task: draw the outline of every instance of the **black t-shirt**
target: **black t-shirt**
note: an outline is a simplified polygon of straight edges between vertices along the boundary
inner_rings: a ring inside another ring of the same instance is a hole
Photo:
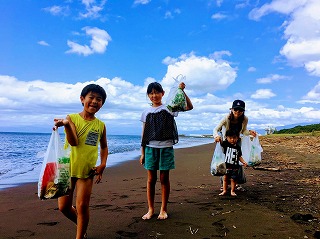
[[[226,167],[229,168],[238,168],[239,166],[239,159],[242,155],[241,147],[238,144],[234,145],[230,144],[226,139],[225,141],[223,141],[221,145],[223,149],[225,156]]]

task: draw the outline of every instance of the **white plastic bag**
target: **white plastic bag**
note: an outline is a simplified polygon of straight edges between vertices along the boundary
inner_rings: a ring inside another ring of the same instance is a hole
[[[257,134],[256,137],[253,139],[252,144],[250,155],[250,160],[249,158],[248,165],[250,166],[254,166],[260,164],[262,160],[261,155],[261,154],[263,151],[263,150],[260,144],[259,139]]]
[[[59,135],[58,130],[52,132],[45,156],[43,161],[38,183],[38,197],[41,199],[51,199],[60,197],[68,194],[70,186],[70,158],[68,152],[64,148]]]
[[[244,135],[241,139],[241,146],[242,156],[245,161],[249,164],[251,151],[252,146],[252,142],[250,136]]]
[[[172,112],[179,112],[186,111],[187,107],[187,103],[185,95],[183,91],[179,88],[179,84],[184,81],[186,77],[182,75],[179,75],[175,78],[173,78],[175,81],[174,85],[172,86],[170,90],[166,101],[166,105],[168,109]]]
[[[226,170],[225,155],[221,146],[220,142],[217,142],[216,145],[214,153],[212,158],[211,165],[211,174],[214,176],[221,176],[225,174],[226,174]]]

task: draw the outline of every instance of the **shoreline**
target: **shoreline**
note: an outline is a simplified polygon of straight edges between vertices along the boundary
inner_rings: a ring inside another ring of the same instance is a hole
[[[31,171],[6,178],[0,180],[0,191],[10,188],[15,187],[20,187],[18,186],[22,184],[33,183],[37,183],[38,181],[39,176],[42,164],[42,161],[40,164]],[[140,150],[135,150],[131,151],[119,152],[117,153],[109,154],[107,163],[107,167],[114,167],[135,159],[140,156]],[[189,142],[183,142],[180,147],[178,143],[177,145],[173,147],[176,149],[184,148],[195,147],[203,145],[208,144],[208,142],[201,143],[197,142],[189,145],[187,143]],[[123,159],[127,159],[123,161],[120,160]],[[189,138],[195,138],[190,136]]]
[[[244,187],[248,190],[237,192],[238,196],[234,198],[228,195],[223,197],[218,196],[220,190],[219,177],[210,175],[210,165],[215,143],[187,148],[175,149],[176,167],[170,174],[171,190],[168,207],[169,218],[161,222],[155,218],[145,221],[140,218],[147,212],[146,184],[147,173],[137,160],[128,161],[118,166],[106,168],[102,183],[94,186],[90,206],[91,217],[88,230],[89,239],[122,238],[134,238],[138,239],[151,238],[183,238],[187,239],[196,238],[215,238],[220,237],[237,238],[303,238],[307,235],[310,239],[315,231],[308,223],[300,224],[290,218],[296,212],[289,198],[272,198],[277,193],[278,181],[274,182],[272,190],[263,180],[273,180],[282,173],[286,173],[285,179],[292,174],[292,170],[278,172],[255,170],[251,168],[246,168],[247,182]],[[2,217],[7,220],[0,220],[0,231],[1,239],[24,238],[43,238],[50,239],[75,237],[75,226],[58,211],[56,200],[40,201],[37,196],[37,183],[29,183],[21,186],[0,191],[0,210]],[[155,213],[159,213],[161,201],[161,194],[160,183],[156,182]],[[272,154],[279,155],[264,146],[263,159],[268,164]],[[289,185],[284,183],[284,188],[279,188],[279,192],[286,195],[293,191],[286,191]],[[273,207],[279,204],[283,207],[288,204],[286,209],[279,210]],[[19,214],[19,223],[16,221]],[[306,186],[304,190],[310,190]],[[294,181],[291,186],[295,186]]]

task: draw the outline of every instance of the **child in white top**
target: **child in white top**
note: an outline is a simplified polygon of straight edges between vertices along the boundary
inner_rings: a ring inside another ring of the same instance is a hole
[[[142,113],[141,120],[143,122],[141,152],[140,162],[148,171],[147,190],[148,212],[141,218],[145,220],[151,219],[154,213],[154,209],[155,187],[157,179],[157,170],[160,170],[160,177],[162,196],[162,202],[160,212],[158,218],[162,220],[168,218],[167,210],[167,206],[170,190],[169,171],[175,168],[173,145],[178,142],[178,134],[174,118],[179,114],[177,112],[173,113],[166,106],[162,104],[162,98],[165,92],[160,84],[155,82],[149,84],[147,91],[147,95],[152,103],[151,107],[147,109]],[[192,110],[193,106],[188,96],[185,93],[187,105],[186,110]],[[185,86],[184,82],[179,84],[179,89],[184,90]]]

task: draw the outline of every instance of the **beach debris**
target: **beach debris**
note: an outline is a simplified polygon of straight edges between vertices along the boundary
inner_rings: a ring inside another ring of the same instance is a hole
[[[220,212],[219,211],[211,213],[212,216],[215,216],[220,214]]]
[[[153,234],[149,234],[149,237],[154,238],[160,238],[158,237],[165,235],[163,234],[162,234],[159,232],[152,231]]]
[[[193,235],[197,233],[199,229],[198,228],[196,229],[192,229],[190,225],[189,227],[189,230],[192,235]]]
[[[257,166],[253,166],[255,167],[251,167],[256,170],[272,171],[277,171],[275,172],[281,171],[280,167],[269,167]]]
[[[291,219],[295,221],[302,221],[306,222],[311,221],[315,219],[316,219],[313,215],[309,214],[307,214],[295,213],[295,214],[291,216]]]
[[[227,214],[234,212],[234,210],[231,210],[223,213],[221,213],[222,215]]]

